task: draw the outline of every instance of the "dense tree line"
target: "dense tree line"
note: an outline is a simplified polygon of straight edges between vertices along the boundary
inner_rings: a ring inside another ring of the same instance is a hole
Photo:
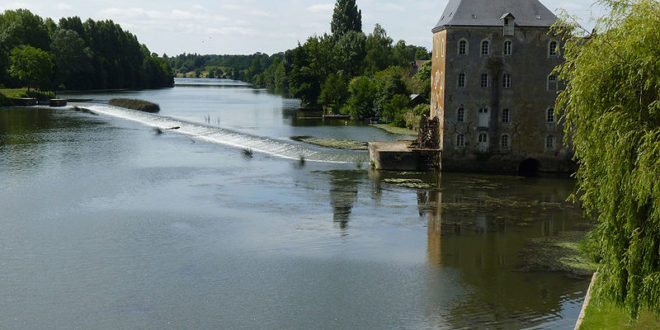
[[[369,35],[362,32],[361,13],[354,0],[337,0],[331,22],[331,34],[310,37],[296,48],[270,56],[259,53],[251,55],[208,55],[184,54],[169,58],[170,63],[179,75],[214,77],[236,79],[252,83],[256,87],[261,87],[286,93],[301,100],[306,107],[323,107],[327,112],[348,114],[357,119],[376,117],[404,125],[404,113],[409,110],[409,97],[411,93],[430,95],[430,63],[421,69],[416,75],[412,76],[412,63],[416,60],[430,59],[430,53],[423,47],[409,45],[402,41],[394,43],[383,28],[378,24]]]
[[[145,45],[139,43],[135,36],[110,20],[96,21],[89,19],[84,22],[78,17],[61,18],[57,24],[50,17],[45,20],[25,9],[6,10],[0,17],[0,85],[7,87],[18,87],[25,86],[43,89],[108,89],[127,88],[132,89],[169,87],[173,85],[172,71],[168,61],[149,51]]]

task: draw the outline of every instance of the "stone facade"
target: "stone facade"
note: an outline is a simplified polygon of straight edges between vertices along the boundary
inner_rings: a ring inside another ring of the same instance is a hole
[[[574,166],[568,148],[563,145],[562,127],[557,123],[558,117],[553,108],[559,85],[551,72],[562,61],[559,40],[549,34],[549,26],[519,26],[514,15],[495,12],[495,16],[503,18],[498,26],[476,25],[439,25],[434,29],[431,110],[431,116],[441,118],[440,143],[442,150],[442,170],[499,171],[514,172],[525,168],[542,172],[569,172]]]

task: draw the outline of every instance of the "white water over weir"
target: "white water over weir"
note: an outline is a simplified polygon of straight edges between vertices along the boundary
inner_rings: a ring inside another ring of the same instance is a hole
[[[197,140],[224,145],[287,159],[298,160],[304,158],[305,161],[335,163],[362,163],[368,161],[368,154],[362,151],[334,150],[291,141],[286,141],[238,132],[223,128],[206,125],[134,110],[105,105],[85,105],[84,107],[95,113],[124,119],[140,123],[148,126],[165,130],[174,127],[179,127],[178,129],[169,131],[190,136]]]

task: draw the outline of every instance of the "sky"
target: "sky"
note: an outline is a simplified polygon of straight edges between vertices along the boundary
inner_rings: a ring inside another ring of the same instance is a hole
[[[95,20],[110,19],[132,33],[153,52],[170,56],[184,53],[213,54],[251,54],[257,52],[272,54],[296,47],[298,42],[303,43],[310,36],[328,33],[335,0],[191,0],[187,1],[151,0],[3,0],[0,4],[0,10],[26,8],[43,18],[50,17],[56,22],[62,17],[78,16],[84,20],[91,18]],[[372,32],[375,24],[380,24],[394,41],[403,40],[407,43],[431,48],[432,38],[431,30],[442,14],[447,0],[396,1],[392,0],[356,0],[357,4],[362,13],[364,33]],[[592,6],[593,0],[540,0],[546,7],[556,13],[559,7],[578,17],[584,26],[592,26],[589,20],[602,14],[602,9]]]

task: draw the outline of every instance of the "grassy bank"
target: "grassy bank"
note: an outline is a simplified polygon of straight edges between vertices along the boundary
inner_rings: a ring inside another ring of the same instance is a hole
[[[367,143],[365,142],[350,140],[342,140],[327,138],[318,138],[307,136],[294,136],[290,139],[297,141],[311,144],[328,148],[348,150],[367,150]]]
[[[373,124],[369,126],[371,126],[384,130],[390,133],[394,134],[403,135],[416,136],[419,134],[415,131],[407,128],[404,128],[392,126],[388,124]]]
[[[641,311],[638,320],[631,320],[628,313],[623,309],[618,307],[614,304],[595,294],[594,293],[586,310],[585,316],[579,330],[612,329],[660,329],[660,319],[652,313],[648,311]],[[595,285],[598,285],[596,281]]]
[[[158,104],[142,100],[134,99],[116,98],[118,99],[112,99],[107,103],[114,106],[122,107],[135,110],[143,111],[153,113],[159,112],[160,109]]]
[[[0,105],[8,106],[6,105],[12,105],[12,104],[10,99],[27,98],[35,98],[41,100],[47,100],[55,97],[55,94],[52,92],[38,91],[33,89],[28,92],[26,88],[17,88],[15,89],[0,89]]]

